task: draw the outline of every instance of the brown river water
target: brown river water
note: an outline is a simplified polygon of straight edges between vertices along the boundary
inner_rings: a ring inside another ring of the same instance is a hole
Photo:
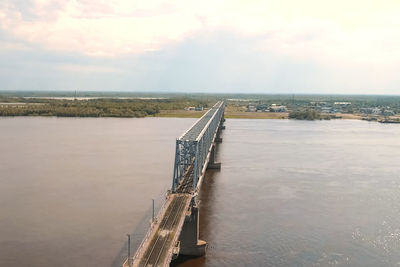
[[[227,120],[222,143],[218,148],[217,156],[222,165],[221,171],[207,173],[200,197],[200,236],[209,243],[206,257],[194,259],[178,259],[173,266],[400,266],[400,126],[348,120],[328,121],[242,120]],[[162,195],[170,186],[173,167],[175,139],[193,123],[195,119],[155,118],[138,119],[90,118],[24,118],[0,118],[0,266],[59,267],[101,267],[118,266],[126,251],[126,234],[131,232],[138,241],[150,218],[151,198],[161,203]]]

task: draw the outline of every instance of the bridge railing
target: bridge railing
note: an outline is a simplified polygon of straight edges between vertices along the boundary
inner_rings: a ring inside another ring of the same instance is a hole
[[[156,225],[160,220],[161,219],[167,203],[169,198],[168,192],[165,196],[165,198],[161,207],[159,207],[157,214],[154,218],[154,221],[150,221],[150,225],[145,235],[132,258],[132,263],[136,263],[145,244],[148,240],[153,232],[154,229]],[[122,266],[128,266],[128,260],[130,259],[126,259]]]
[[[202,174],[202,172],[205,167],[207,155],[211,152],[211,145],[214,141],[221,119],[223,115],[224,109],[224,102],[220,102],[215,105],[218,105],[218,109],[210,120],[197,139],[197,152],[195,156],[194,165],[193,186],[193,190],[196,189],[199,178]]]
[[[199,179],[206,163],[208,153],[209,153],[220,123],[222,117],[224,112],[224,103],[221,101],[217,103],[206,113],[190,128],[182,136],[176,140],[176,145],[175,162],[172,187],[172,191],[174,192],[182,177],[189,168],[191,166],[193,166],[193,180],[192,182],[193,190],[195,190]]]

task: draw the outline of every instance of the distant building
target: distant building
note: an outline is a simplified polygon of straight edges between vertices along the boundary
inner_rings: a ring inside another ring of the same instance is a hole
[[[395,112],[391,110],[385,110],[382,112],[384,116],[391,116],[395,115]]]
[[[257,112],[267,112],[269,107],[267,104],[259,104],[256,106]]]
[[[197,107],[196,106],[195,111],[203,111],[203,107]]]
[[[248,105],[248,107],[247,111],[250,112],[256,112],[257,110],[256,106],[252,105]]]
[[[382,112],[380,108],[374,107],[376,108],[360,108],[360,112],[364,114],[367,114],[380,115]]]
[[[318,101],[318,102],[313,101],[311,102],[310,103],[311,106],[320,107],[330,105],[326,102],[322,101]]]
[[[185,107],[184,110],[189,111],[191,110],[195,110],[197,108],[193,107]]]
[[[351,102],[334,102],[334,105],[345,106],[351,105]]]
[[[333,113],[336,111],[331,107],[322,107],[321,109],[321,113]]]
[[[272,104],[269,109],[269,111],[274,112],[285,112],[287,111],[287,107],[282,105]]]
[[[372,114],[372,108],[360,108],[360,112],[364,114]]]
[[[382,112],[380,108],[373,108],[372,111],[372,113],[376,115],[380,115]]]

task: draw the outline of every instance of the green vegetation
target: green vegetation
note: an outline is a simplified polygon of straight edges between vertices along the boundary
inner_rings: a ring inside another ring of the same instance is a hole
[[[5,97],[0,97],[0,112],[0,116],[47,116],[70,117],[138,117],[153,116],[157,114],[162,110],[182,110],[187,106],[198,106],[209,107],[208,101],[195,100],[184,98],[158,99],[135,99],[131,98],[127,99],[109,98],[105,98],[82,100],[49,99],[47,98],[27,98]]]
[[[400,95],[386,95],[305,95],[307,94],[292,95],[288,94],[284,95],[247,95],[241,94],[239,95],[226,95],[225,99],[233,99],[227,102],[234,106],[245,106],[249,104],[264,105],[269,106],[267,105],[275,104],[287,106],[288,109],[293,110],[305,108],[314,108],[318,106],[329,106],[339,108],[342,113],[351,114],[359,112],[363,108],[371,108],[375,107],[383,109],[392,109],[396,114],[400,114]],[[336,102],[348,102],[351,104],[345,106],[335,105]]]
[[[314,120],[335,118],[376,120],[385,118],[396,119],[400,117],[400,96],[348,95],[292,95],[244,94],[201,94],[114,92],[57,92],[35,91],[24,92],[12,91],[0,91],[0,116],[48,116],[71,117],[144,117],[148,116],[193,118],[200,117],[205,111],[185,111],[185,107],[199,107],[210,108],[217,100],[226,100],[227,108],[225,114],[227,118],[285,119],[286,118],[308,120]],[[282,106],[290,112],[272,112],[271,107]],[[249,106],[256,107],[256,112],[252,112]]]
[[[289,119],[306,120],[315,120],[330,119],[330,116],[322,116],[321,113],[311,109],[305,109],[303,110],[298,110],[289,112]]]

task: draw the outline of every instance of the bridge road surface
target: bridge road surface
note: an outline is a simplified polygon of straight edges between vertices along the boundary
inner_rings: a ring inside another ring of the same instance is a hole
[[[165,261],[168,256],[168,250],[175,245],[171,242],[173,242],[177,233],[179,222],[186,215],[185,209],[188,209],[191,197],[190,195],[183,195],[177,194],[173,195],[172,199],[166,210],[166,215],[164,216],[156,233],[150,244],[149,249],[145,252],[143,257],[138,266],[163,266]]]
[[[139,261],[134,261],[132,266],[169,266],[170,261],[169,256],[172,256],[171,248],[173,248],[178,240],[180,232],[179,232],[182,228],[186,214],[186,210],[188,210],[192,196],[189,194],[170,194],[168,199],[163,209],[163,214],[159,217],[162,218],[160,222],[156,222],[156,230],[153,235],[149,237],[150,240],[149,245],[142,249],[138,256]],[[129,267],[127,260],[123,266],[125,267]]]
[[[169,266],[170,260],[168,257],[172,255],[172,251],[168,251],[175,246],[174,242],[176,243],[178,239],[183,225],[187,210],[193,197],[190,192],[193,178],[193,166],[189,167],[176,191],[176,194],[170,194],[162,211],[159,217],[162,218],[161,222],[156,222],[155,228],[157,227],[155,234],[149,237],[151,240],[148,246],[145,247],[137,256],[141,261],[134,261],[132,266],[139,267],[145,266],[149,267],[154,266]],[[122,267],[129,267],[127,260]]]

